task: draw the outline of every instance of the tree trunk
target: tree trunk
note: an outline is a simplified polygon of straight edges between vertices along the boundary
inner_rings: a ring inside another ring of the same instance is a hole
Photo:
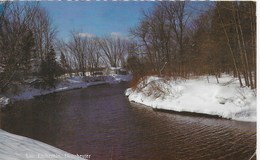
[[[242,52],[243,52],[242,45],[241,47],[242,36],[239,32],[239,28],[238,25],[240,25],[236,22],[238,21],[236,18],[240,19],[239,18],[238,16],[236,17],[237,12],[234,10],[236,10],[234,6],[233,7],[232,14],[233,16],[233,20],[235,24],[236,34],[238,47],[240,58],[240,60],[242,64],[242,74],[243,74],[246,86],[250,86],[248,78],[248,72],[245,62],[246,64],[245,59],[245,58]],[[235,1],[234,3],[236,3]]]
[[[234,54],[234,53],[231,47],[229,38],[227,34],[226,30],[224,26],[223,20],[222,19],[218,8],[217,7],[218,14],[221,21],[221,23],[223,30],[224,31],[228,46],[232,57],[233,63],[239,79],[240,85],[241,86],[243,86],[243,83],[242,83],[240,74],[238,69],[236,60]]]
[[[238,20],[238,24],[241,38],[242,45],[242,49],[244,56],[245,66],[247,79],[247,81],[249,77],[249,81],[248,86],[254,87],[252,79],[251,71],[248,64],[248,58],[247,53],[245,48],[245,44],[244,37],[241,24],[240,19],[238,4],[236,2],[236,9],[237,9],[236,11]]]

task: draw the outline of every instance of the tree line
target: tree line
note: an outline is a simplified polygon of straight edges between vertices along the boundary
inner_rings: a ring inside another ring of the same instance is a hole
[[[102,70],[102,68],[113,67],[126,67],[126,60],[130,45],[131,41],[123,37],[110,35],[110,36],[101,37],[93,36],[83,36],[78,32],[73,31],[71,34],[69,41],[65,42],[61,40],[57,43],[57,50],[61,55],[61,63],[66,73],[71,73],[74,69],[80,72],[82,76],[85,76],[86,71],[90,72],[91,75],[94,76],[96,71]]]
[[[55,82],[60,75],[67,73],[80,73],[83,77],[87,71],[94,75],[95,71],[98,71],[102,68],[109,66],[113,67],[126,66],[126,56],[130,42],[131,41],[123,37],[117,36],[96,37],[96,36],[89,37],[83,36],[78,32],[72,32],[68,42],[57,38],[57,29],[53,24],[53,22],[47,11],[42,7],[41,7],[39,2],[24,2],[23,4],[16,2],[5,2],[1,4],[2,10],[0,14],[0,91],[4,92],[6,90],[11,86],[22,83],[29,79],[35,78],[41,78],[43,81],[43,87],[55,87]]]
[[[49,16],[45,10],[41,8],[38,2],[32,3],[25,2],[24,6],[14,2],[5,2],[1,4],[3,8],[0,14],[0,77],[1,91],[5,90],[10,85],[14,83],[22,81],[26,79],[31,76],[40,76],[47,82],[45,83],[51,84],[53,80],[53,76],[55,73],[52,67],[56,67],[55,55],[54,50],[54,41],[57,32],[55,27],[53,27],[51,20]]]
[[[129,31],[135,39],[137,39],[136,46],[138,49],[131,53],[128,59],[128,65],[134,74],[139,78],[149,74],[165,75],[186,77],[187,78],[191,75],[215,75],[218,81],[221,72],[229,73],[238,78],[241,86],[247,86],[252,88],[256,88],[256,2],[204,2],[203,11],[199,9],[199,13],[194,13],[193,6],[194,2],[179,2],[158,2],[151,10],[143,11],[143,17],[137,26]],[[137,65],[142,67],[136,67]]]
[[[47,11],[41,7],[39,2],[25,2],[21,4],[17,2],[3,2],[0,16],[0,90],[5,91],[8,87],[17,83],[22,83],[28,79],[35,77],[42,78],[46,86],[54,87],[56,79],[61,75],[67,73],[79,73],[83,77],[88,71],[93,77],[96,72],[108,67],[127,67],[133,74],[136,80],[150,74],[156,74],[161,76],[166,75],[174,77],[183,77],[188,78],[192,75],[215,75],[217,80],[223,72],[231,74],[238,78],[241,86],[248,86],[252,88],[256,88],[256,6],[255,2],[206,2],[200,5],[205,5],[202,11],[194,6],[198,2],[175,1],[177,2],[157,2],[152,9],[141,12],[143,16],[136,27],[130,29],[130,34],[133,38],[125,38],[121,36],[114,36],[110,35],[101,37],[95,36],[88,36],[72,30],[68,40],[58,39],[57,34],[58,30],[53,24],[52,20]],[[194,8],[200,11],[194,13]]]

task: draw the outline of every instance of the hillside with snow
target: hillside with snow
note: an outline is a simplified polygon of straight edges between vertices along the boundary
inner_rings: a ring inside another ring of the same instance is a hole
[[[131,88],[127,89],[125,93],[129,100],[135,102],[140,103],[153,108],[157,109],[170,110],[180,112],[191,112],[217,116],[225,118],[230,119],[241,121],[247,121],[256,122],[257,117],[256,116],[256,90],[252,90],[247,87],[240,87],[239,84],[238,79],[234,79],[232,76],[224,75],[219,79],[219,83],[216,82],[216,78],[212,76],[204,76],[196,77],[189,79],[180,79],[162,78],[153,76],[147,77],[143,81],[138,84],[136,88]]]

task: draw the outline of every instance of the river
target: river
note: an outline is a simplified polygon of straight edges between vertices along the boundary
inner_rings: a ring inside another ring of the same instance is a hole
[[[127,84],[123,83],[115,85],[105,85],[95,86],[84,89],[67,91],[43,96],[30,100],[15,102],[9,109],[4,112],[0,113],[0,128],[9,132],[38,140],[54,146],[74,154],[85,155],[83,154],[91,155],[91,160],[125,160],[129,159],[134,160],[158,160],[162,159],[177,160],[192,160],[225,159],[248,160],[255,151],[256,147],[256,123],[241,122],[193,114],[186,114],[155,112],[150,108],[134,103],[130,103],[124,95]]]

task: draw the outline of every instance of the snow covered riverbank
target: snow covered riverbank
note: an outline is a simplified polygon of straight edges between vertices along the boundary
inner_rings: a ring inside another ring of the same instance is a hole
[[[11,102],[9,101],[14,101],[26,99],[31,99],[37,96],[46,95],[52,93],[70,90],[75,89],[86,88],[90,86],[98,85],[103,84],[116,84],[125,81],[130,81],[132,77],[132,75],[112,75],[108,76],[102,76],[101,78],[93,77],[79,77],[79,76],[67,78],[63,80],[60,81],[55,87],[56,88],[44,89],[38,89],[33,87],[29,85],[24,85],[20,86],[20,92],[16,94],[10,94],[0,95],[0,108],[5,106]]]
[[[135,89],[131,88],[127,89],[125,93],[129,100],[135,102],[139,103],[158,109],[171,110],[181,112],[191,112],[212,115],[216,115],[225,118],[241,121],[247,121],[256,122],[257,117],[256,116],[256,91],[246,87],[240,87],[238,80],[231,77],[232,76],[224,75],[219,79],[219,85],[216,81],[216,78],[212,76],[208,76],[208,81],[206,76],[195,77],[187,80],[181,79],[176,80],[168,78],[161,78],[152,76],[148,77],[143,81],[139,83]]]
[[[73,155],[69,153],[41,142],[28,138],[12,134],[7,132],[0,129],[0,159],[3,160],[26,160],[30,159],[33,160],[37,159],[54,160],[60,160],[64,159],[69,160],[82,160],[88,155]]]

